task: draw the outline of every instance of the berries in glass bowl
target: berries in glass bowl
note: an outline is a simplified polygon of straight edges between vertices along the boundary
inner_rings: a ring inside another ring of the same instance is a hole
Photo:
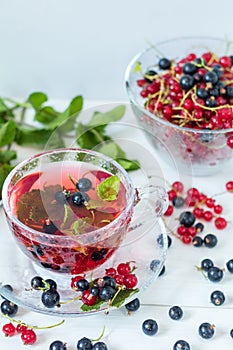
[[[140,126],[142,126],[152,143],[163,158],[173,163],[180,171],[202,176],[214,174],[222,170],[223,166],[228,164],[233,155],[233,55],[233,45],[224,40],[212,38],[198,38],[192,37],[169,40],[151,47],[135,57],[128,66],[126,74],[126,87],[133,110]]]

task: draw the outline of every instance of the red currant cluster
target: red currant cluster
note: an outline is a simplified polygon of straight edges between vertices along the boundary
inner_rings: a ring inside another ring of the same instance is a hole
[[[179,61],[170,60],[166,58],[161,58],[158,63],[159,72],[150,69],[144,74],[143,78],[137,81],[138,86],[142,88],[140,93],[142,97],[146,99],[145,107],[152,113],[176,125],[199,129],[228,129],[233,127],[233,71],[232,67],[233,63],[233,56],[226,56],[218,57],[212,52],[205,52],[201,57],[197,57],[195,53],[191,53]],[[227,143],[233,149],[233,136],[229,135]]]
[[[167,210],[164,214],[165,217],[171,216],[174,212],[174,208],[188,208],[189,210],[182,213],[179,218],[179,222],[180,224],[177,229],[177,235],[186,245],[192,242],[198,246],[196,242],[198,240],[192,240],[197,234],[203,232],[204,226],[201,222],[195,223],[196,219],[201,220],[208,222],[214,220],[215,227],[220,230],[226,228],[227,224],[226,219],[221,216],[223,209],[222,205],[218,204],[214,199],[201,192],[196,188],[190,188],[184,193],[184,186],[181,182],[177,181],[171,185],[171,188],[168,192],[168,196],[170,203]],[[212,246],[216,245],[211,238],[207,234],[206,239],[206,246]],[[233,191],[233,182],[229,181],[226,186],[228,191]]]
[[[112,267],[107,269],[104,277],[98,278],[89,282],[84,276],[80,275],[73,277],[71,281],[71,288],[76,291],[81,293],[80,298],[84,304],[88,306],[93,306],[98,305],[101,303],[107,302],[109,306],[114,306],[113,302],[117,296],[121,291],[128,290],[133,290],[137,286],[138,280],[136,276],[133,272],[135,269],[135,267],[131,268],[130,261],[126,263],[120,263],[116,269]]]
[[[4,325],[3,324],[2,330],[5,335],[10,337],[15,335],[17,334],[21,334],[21,338],[25,346],[26,345],[31,345],[35,343],[37,339],[37,336],[33,329],[28,328],[27,326],[19,322],[15,328],[14,324],[11,322]]]

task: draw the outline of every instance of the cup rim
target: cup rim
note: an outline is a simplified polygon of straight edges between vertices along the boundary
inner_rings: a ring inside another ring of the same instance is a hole
[[[111,228],[119,223],[123,218],[127,212],[129,212],[133,205],[135,200],[135,189],[133,185],[132,181],[128,174],[121,165],[111,158],[100,153],[95,151],[79,148],[61,148],[39,153],[26,159],[18,164],[8,175],[3,185],[2,194],[2,198],[3,208],[9,218],[24,230],[27,232],[29,231],[31,235],[39,235],[51,239],[63,239],[72,240],[78,237],[85,237],[92,236],[107,230],[108,232],[107,238],[111,237],[114,232]],[[44,232],[38,231],[29,227],[23,223],[13,214],[9,204],[8,197],[8,188],[11,180],[14,175],[25,165],[32,160],[39,159],[44,156],[54,153],[60,153],[65,151],[74,152],[80,152],[93,155],[101,158],[109,162],[118,168],[126,179],[129,185],[130,191],[130,196],[128,202],[126,206],[120,215],[110,223],[103,227],[97,229],[90,232],[83,233],[79,236],[73,236],[63,235],[59,236],[55,234],[49,234]]]
[[[229,133],[233,133],[233,128],[213,130],[209,130],[181,127],[157,116],[148,110],[138,102],[137,97],[133,92],[129,83],[130,78],[133,73],[133,69],[136,62],[140,62],[140,60],[144,54],[154,49],[150,46],[136,54],[131,60],[126,68],[125,75],[126,90],[130,100],[142,113],[146,114],[155,121],[156,121],[168,127],[171,127],[179,131],[191,132],[192,133],[201,134],[205,133],[206,134],[216,135]],[[165,44],[176,41],[197,39],[204,40],[213,40],[221,42],[226,42],[226,40],[217,37],[205,36],[182,36],[180,37],[176,37],[161,41],[156,44],[158,47]]]

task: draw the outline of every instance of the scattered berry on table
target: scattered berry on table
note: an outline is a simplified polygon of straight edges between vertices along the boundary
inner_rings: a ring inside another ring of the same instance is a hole
[[[18,306],[12,302],[8,300],[4,300],[1,304],[1,310],[2,314],[7,315],[11,317],[15,316],[18,310]]]
[[[26,345],[31,345],[35,343],[37,339],[36,333],[32,329],[28,329],[26,330],[21,333],[21,338],[25,346]]]
[[[112,299],[115,294],[116,290],[110,286],[105,286],[107,287],[104,287],[100,290],[99,295],[100,298],[105,301],[110,301],[108,300]]]
[[[180,320],[183,316],[183,311],[181,307],[177,306],[172,306],[169,310],[169,315],[171,319],[176,320]]]
[[[11,323],[6,323],[8,324],[3,325],[2,330],[5,335],[5,336],[9,336],[10,337],[14,335],[15,335],[16,331],[16,330],[15,326]]]
[[[158,325],[156,321],[152,319],[148,319],[144,321],[142,325],[142,329],[145,334],[151,336],[155,335],[158,331]]]
[[[77,344],[77,350],[92,350],[93,345],[92,344],[91,340],[88,338],[84,337],[80,339]]]
[[[44,288],[44,283],[43,279],[39,276],[36,276],[32,278],[31,281],[31,285],[32,289],[38,290],[39,289]]]
[[[204,237],[203,241],[204,245],[209,248],[212,248],[216,246],[218,241],[216,236],[213,234],[208,234]]]
[[[174,344],[173,349],[174,350],[189,350],[191,349],[189,343],[184,340],[179,340]]]
[[[101,341],[96,342],[93,346],[92,349],[93,350],[107,350],[107,345],[103,342]]]
[[[57,340],[53,342],[50,345],[49,350],[67,350],[66,344],[59,340]]]
[[[192,241],[193,246],[197,247],[201,247],[203,243],[203,241],[202,237],[198,236],[197,236],[193,238]]]
[[[226,264],[226,266],[229,272],[232,273],[233,273],[233,259],[230,259]]]
[[[223,276],[223,271],[218,267],[214,266],[210,268],[209,268],[207,272],[207,276],[210,281],[215,282],[220,282],[222,280]]]
[[[212,338],[215,332],[215,327],[209,323],[207,322],[205,322],[201,324],[198,329],[198,332],[201,337],[205,339],[209,339]]]
[[[205,260],[204,258],[201,262],[201,269],[206,272],[211,268],[215,265],[214,264],[212,260],[207,258]]]
[[[134,299],[130,302],[126,304],[125,303],[125,307],[129,312],[130,313],[136,311],[140,308],[140,300],[137,298]]]
[[[186,226],[184,227],[189,227],[193,225],[195,221],[196,218],[195,217],[193,213],[189,211],[185,211],[180,214],[179,219],[180,224]]]
[[[204,229],[204,227],[203,223],[199,222],[195,224],[196,232],[198,233],[202,233]]]
[[[7,291],[8,292],[13,292],[13,287],[11,285],[7,284],[5,285],[3,285],[2,288],[3,289]],[[0,295],[2,299],[6,299],[4,296]]]
[[[82,292],[88,289],[89,289],[89,283],[86,279],[82,278],[83,279],[79,279],[76,284],[77,288],[77,290],[81,291]]]
[[[225,296],[223,292],[218,290],[211,292],[211,294],[210,299],[211,301],[214,305],[218,306],[222,305],[225,301]]]

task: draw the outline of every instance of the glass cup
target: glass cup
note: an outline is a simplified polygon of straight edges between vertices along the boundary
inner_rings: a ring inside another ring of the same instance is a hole
[[[166,192],[162,187],[145,184],[143,191],[144,200],[140,200],[140,190],[135,190],[130,178],[124,169],[115,161],[99,153],[88,150],[68,148],[44,152],[24,161],[14,168],[5,181],[2,194],[4,210],[8,224],[17,244],[26,256],[39,266],[53,272],[71,274],[77,274],[95,270],[106,262],[124,242],[125,236],[132,234],[132,240],[136,239],[131,232],[140,225],[145,228],[154,224],[167,208],[167,197]],[[91,176],[92,186],[86,193],[88,202],[92,198],[98,184],[111,175],[117,175],[120,180],[120,190],[117,194],[122,196],[118,202],[114,200],[106,203],[102,209],[95,208],[95,200],[92,201],[92,215],[101,215],[97,227],[91,227],[86,231],[80,233],[74,232],[74,222],[78,221],[79,229],[81,222],[74,215],[69,203],[70,199],[61,204],[64,208],[64,217],[63,222],[59,224],[59,215],[54,208],[57,201],[53,194],[59,192],[64,193],[64,183],[67,190],[67,183],[75,187],[77,178]],[[63,234],[59,228],[70,221],[73,231]],[[44,233],[41,229],[41,202],[43,206],[43,221],[47,228]],[[43,195],[49,189],[54,192],[49,198]],[[140,209],[136,219],[133,214],[135,206]],[[27,212],[21,206],[22,201],[27,203]],[[149,219],[141,223],[143,217],[149,214]],[[19,215],[25,217],[24,223],[19,219]],[[38,228],[36,227],[35,216],[38,216]],[[40,193],[41,200],[38,205],[38,193]],[[57,224],[59,227],[58,231],[53,232]],[[30,201],[26,195],[30,192]],[[48,226],[53,229],[48,233]],[[153,203],[153,211],[151,212],[151,203]],[[62,187],[62,191],[54,191]],[[36,194],[35,200],[32,193]],[[34,220],[32,226],[30,220]],[[126,239],[128,245],[130,240]]]

